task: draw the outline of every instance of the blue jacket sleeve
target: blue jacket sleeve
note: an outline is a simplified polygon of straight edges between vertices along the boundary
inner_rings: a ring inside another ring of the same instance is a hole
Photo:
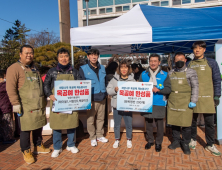
[[[220,97],[221,95],[221,75],[220,70],[218,64],[214,59],[208,58],[207,59],[209,64],[212,70],[212,75],[214,90],[214,96],[216,96]]]
[[[78,80],[86,80],[84,74],[84,73],[81,67],[79,69]]]

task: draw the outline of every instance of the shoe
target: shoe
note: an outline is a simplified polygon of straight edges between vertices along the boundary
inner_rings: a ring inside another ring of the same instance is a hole
[[[100,137],[102,138],[97,138],[97,141],[104,142],[102,143],[107,143],[108,141],[108,139],[104,137]]]
[[[215,146],[216,145],[211,145],[213,146],[207,146],[206,145],[205,150],[210,152],[215,156],[220,156],[221,154],[217,149]]]
[[[73,152],[71,153],[78,153],[79,152],[78,148],[74,147],[76,146],[70,147],[68,147],[67,145],[66,150]]]
[[[96,139],[92,140],[91,141],[91,146],[95,147],[96,145],[97,147],[97,143]]]
[[[132,141],[131,140],[127,140],[127,148],[132,148]]]
[[[23,156],[25,161],[27,164],[31,164],[35,162],[35,160],[31,152],[31,149],[27,149],[29,150],[25,150],[23,153]]]
[[[51,155],[51,157],[54,157],[52,158],[58,157],[61,152],[62,152],[62,149],[58,150],[54,150]]]
[[[148,142],[145,146],[145,148],[146,150],[152,148],[150,147],[154,145],[154,143],[150,143]]]
[[[34,152],[32,153],[37,154],[44,153],[42,154],[49,153],[52,151],[48,148],[45,148],[43,144],[42,144],[38,146],[35,146],[34,148]]]
[[[196,149],[197,142],[192,139],[191,140],[189,144],[189,148],[192,149]]]
[[[16,142],[16,140],[15,139],[11,139],[11,140],[1,142],[4,144],[12,144]]]
[[[168,147],[169,149],[174,150],[177,148],[180,148],[180,142],[176,140],[172,142]]]
[[[198,126],[201,128],[205,128],[205,126],[206,125],[202,124]]]
[[[116,140],[113,145],[113,148],[118,148],[119,146],[119,140]]]
[[[162,148],[161,144],[156,144],[155,147],[156,152],[160,152],[162,149]]]
[[[184,142],[181,142],[181,149],[183,150],[184,154],[190,155],[191,153],[190,149],[189,144],[185,144]]]

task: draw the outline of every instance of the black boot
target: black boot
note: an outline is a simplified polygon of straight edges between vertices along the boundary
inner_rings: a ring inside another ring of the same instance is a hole
[[[160,145],[156,144],[155,147],[156,152],[160,152],[162,149],[161,143]]]
[[[168,147],[170,149],[175,150],[175,149],[180,147],[180,142],[176,140],[172,142]]]
[[[181,142],[181,149],[183,150],[184,154],[190,155],[192,153],[190,151],[189,144],[185,144],[184,142]]]
[[[145,146],[145,148],[146,150],[152,148],[150,147],[154,145],[154,143],[150,143],[148,142]]]

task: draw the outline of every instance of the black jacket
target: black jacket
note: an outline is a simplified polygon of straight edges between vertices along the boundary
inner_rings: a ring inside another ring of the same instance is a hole
[[[78,76],[78,72],[77,70],[72,68],[72,66],[66,71],[64,71],[57,66],[58,67],[51,68],[48,72],[45,79],[44,83],[43,87],[44,85],[44,92],[47,97],[50,97],[48,96],[52,95],[52,90],[54,87],[54,81],[56,81],[58,73],[59,71],[62,74],[71,74],[71,70],[75,80],[77,80]]]
[[[219,67],[217,61],[213,60],[215,59],[208,58],[206,57],[208,63],[212,70],[212,76],[214,91],[214,96],[216,96],[220,97],[221,95],[221,75]],[[186,63],[187,65],[188,66],[190,62],[190,61]],[[194,60],[196,60],[195,58]]]

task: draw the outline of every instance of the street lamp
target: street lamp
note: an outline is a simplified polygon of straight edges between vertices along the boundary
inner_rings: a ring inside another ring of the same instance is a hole
[[[86,4],[86,20],[87,24],[86,25],[88,26],[89,13],[88,12],[88,4],[89,0],[85,0]]]

